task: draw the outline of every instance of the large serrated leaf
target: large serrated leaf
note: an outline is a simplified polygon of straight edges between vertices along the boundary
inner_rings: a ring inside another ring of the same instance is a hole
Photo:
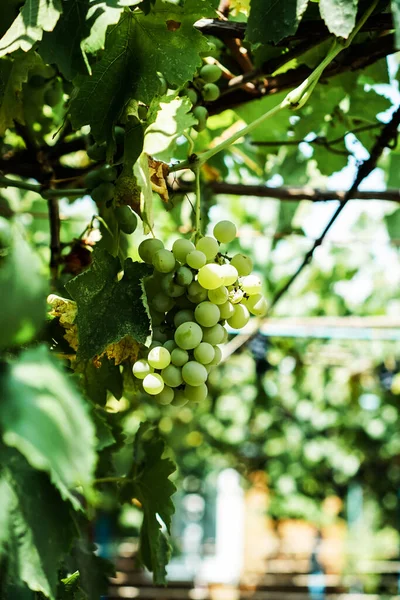
[[[120,282],[117,277],[120,270],[120,260],[99,247],[95,253],[92,265],[83,273],[74,278],[66,286],[68,291],[77,303],[78,310],[76,320],[79,341],[78,354],[78,359],[89,359],[100,354],[111,344],[116,343],[126,336],[130,336],[140,343],[144,343],[150,332],[150,321],[143,303],[142,279],[151,273],[150,267],[143,263],[134,263],[129,257],[124,263],[124,274]]]
[[[265,44],[268,42],[278,42],[284,38],[295,33],[308,4],[308,0],[286,0],[282,1],[272,0],[251,0],[251,6],[246,33],[246,37],[248,41],[254,44]]]
[[[4,56],[13,52],[20,48],[26,52],[31,49],[34,44],[41,39],[44,31],[53,31],[62,11],[61,0],[26,0],[26,1],[19,14],[0,41],[0,57]]]
[[[4,135],[6,130],[14,126],[14,122],[24,124],[23,96],[22,95],[23,84],[28,80],[29,71],[41,63],[40,58],[34,51],[23,54],[12,58],[0,58],[0,135]]]
[[[62,560],[68,551],[75,532],[70,513],[71,509],[61,498],[57,491],[50,483],[46,475],[33,470],[17,451],[3,448],[0,454],[3,468],[3,476],[0,486],[2,501],[6,501],[4,526],[7,534],[7,550],[8,576],[12,578],[11,584],[17,585],[23,582],[33,591],[40,592],[52,600],[56,597],[58,578],[58,571]]]
[[[143,563],[152,572],[156,584],[165,584],[166,568],[169,558],[170,550],[168,542],[161,530],[160,518],[165,525],[168,532],[170,531],[171,519],[174,512],[174,507],[171,497],[177,489],[168,477],[175,471],[175,466],[170,459],[163,457],[165,446],[163,441],[156,430],[150,430],[146,424],[142,424],[136,434],[134,463],[132,471],[126,479],[132,478],[132,482],[127,484],[123,494],[129,499],[130,494],[137,498],[143,506],[144,516],[140,537],[141,541],[140,554]]]
[[[60,70],[66,78],[71,80],[79,74],[91,72],[91,67],[86,55],[95,53],[104,48],[107,29],[110,25],[117,23],[123,11],[125,6],[138,4],[141,0],[133,0],[121,3],[117,0],[96,1],[92,0],[70,0],[64,6],[63,12],[53,32],[44,34],[38,51],[47,63],[56,63]]]
[[[355,26],[357,11],[358,0],[320,0],[319,4],[321,16],[330,32],[339,37],[347,39]]]
[[[52,480],[65,498],[69,498],[77,508],[77,501],[72,492],[78,485],[86,489],[91,485],[96,461],[95,447],[96,443],[94,427],[89,417],[87,406],[72,383],[50,354],[46,347],[42,346],[23,352],[16,361],[5,365],[0,373],[0,427],[2,431],[4,443],[19,450],[33,467],[49,472]]]
[[[162,73],[171,86],[178,87],[191,80],[197,68],[202,64],[200,53],[207,50],[208,45],[205,38],[193,26],[196,20],[213,13],[208,0],[188,0],[184,8],[159,0],[149,14],[127,11],[122,16],[118,24],[109,29],[102,58],[94,65],[92,77],[81,77],[78,81],[79,92],[71,105],[71,118],[75,129],[90,123],[92,134],[99,143],[110,139],[112,127],[131,98],[142,101],[148,105],[159,90],[160,84],[157,73]],[[175,24],[170,28],[169,23]]]

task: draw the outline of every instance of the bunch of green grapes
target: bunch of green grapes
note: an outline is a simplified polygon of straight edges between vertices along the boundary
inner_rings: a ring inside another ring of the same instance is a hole
[[[220,95],[220,89],[216,83],[220,78],[222,74],[222,71],[218,65],[205,63],[199,71],[198,75],[193,82],[192,87],[189,87],[183,92],[187,95],[193,106],[193,114],[199,123],[194,127],[198,132],[203,131],[206,127],[208,112],[206,107],[201,104],[202,101],[207,102],[211,102],[217,100]]]
[[[241,329],[248,323],[250,315],[263,316],[267,308],[266,301],[261,292],[261,279],[252,272],[252,260],[243,254],[237,254],[230,258],[220,253],[220,243],[230,243],[236,236],[236,227],[231,221],[220,221],[214,228],[214,237],[209,236],[201,237],[196,244],[186,239],[179,239],[174,242],[172,251],[165,249],[161,239],[146,239],[139,246],[139,254],[143,261],[154,266],[153,274],[144,283],[149,306],[153,332],[153,340],[146,357],[136,361],[133,367],[133,374],[142,381],[144,391],[151,396],[156,396],[161,404],[183,405],[188,402],[200,402],[207,397],[208,390],[206,384],[209,372],[218,365],[222,358],[221,345],[226,342],[228,335],[225,324],[235,329]]]

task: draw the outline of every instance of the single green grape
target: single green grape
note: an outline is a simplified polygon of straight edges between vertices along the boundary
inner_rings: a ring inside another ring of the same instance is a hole
[[[220,311],[218,306],[208,301],[205,301],[198,304],[195,309],[194,313],[196,321],[203,327],[211,327],[219,322],[220,316]]]
[[[250,258],[242,254],[235,254],[229,263],[236,268],[239,276],[246,276],[250,274],[253,268],[253,264]]]
[[[161,240],[153,238],[149,238],[151,239],[146,239],[139,244],[138,251],[139,255],[145,263],[152,264],[152,258],[157,251],[164,248],[164,244]]]
[[[227,286],[233,285],[237,280],[238,278],[238,273],[235,267],[228,263],[227,264],[221,265],[220,269],[221,277],[222,275],[224,285]]]
[[[219,306],[220,312],[220,317],[225,320],[230,318],[234,313],[234,306],[228,301],[223,304]]]
[[[224,220],[217,223],[213,229],[213,233],[216,239],[221,243],[226,244],[232,242],[235,238],[237,234],[237,230],[236,225],[232,222],[228,220]]]
[[[183,266],[181,266],[177,269],[176,274],[176,280],[177,284],[187,287],[189,286],[193,279],[193,274],[191,270],[187,267]]]
[[[192,349],[199,345],[202,340],[203,332],[201,328],[197,323],[190,322],[183,323],[176,329],[174,339],[178,346],[183,349],[188,350]]]
[[[186,257],[188,253],[192,252],[195,248],[194,244],[189,240],[180,238],[174,242],[172,247],[172,251],[175,257],[179,262],[184,263],[186,262]]]
[[[204,253],[207,261],[211,261],[215,258],[219,251],[219,245],[216,239],[209,236],[201,237],[196,244],[196,250],[200,251]]]
[[[152,260],[153,265],[156,270],[162,273],[168,273],[174,270],[176,261],[173,253],[168,250],[164,249],[160,249],[153,255]]]
[[[89,158],[94,161],[101,161],[105,160],[106,156],[106,144],[100,144],[94,143],[88,147],[86,151]]]
[[[202,341],[209,343],[214,346],[223,342],[225,329],[221,324],[217,323],[217,324],[211,327],[206,328],[205,326],[203,329],[203,336]]]
[[[189,359],[189,355],[187,351],[180,348],[174,348],[171,353],[171,360],[172,364],[178,367],[180,367],[184,365]]]
[[[171,404],[176,407],[181,407],[187,404],[189,401],[185,394],[183,390],[175,390],[174,398]]]
[[[198,303],[203,301],[207,299],[207,290],[203,287],[202,287],[198,281],[194,281],[189,285],[188,289],[187,294],[188,292],[188,297],[192,302],[197,304]]]
[[[114,196],[115,191],[115,187],[112,183],[108,182],[102,182],[91,191],[91,196],[93,200],[97,204],[106,203],[112,200]]]
[[[166,385],[173,388],[177,387],[182,384],[183,380],[182,377],[181,368],[178,367],[172,364],[171,364],[161,371],[161,375]]]
[[[177,347],[175,341],[171,339],[166,341],[163,346],[171,353]]]
[[[245,304],[248,309],[250,313],[256,316],[261,317],[265,316],[268,309],[267,303],[264,297],[260,294],[250,295]]]
[[[214,83],[206,83],[202,89],[202,93],[203,97],[206,102],[214,101],[218,99],[220,95],[220,91],[218,86]]]
[[[193,110],[192,112],[193,116],[197,119],[198,123],[198,124],[194,126],[194,129],[199,132],[203,131],[206,127],[208,115],[208,113],[207,109],[203,106],[196,106]]]
[[[170,405],[174,398],[174,390],[168,386],[164,386],[164,389],[159,393],[157,397],[157,401],[162,405]]]
[[[222,70],[218,66],[214,64],[206,64],[201,68],[199,73],[201,78],[207,83],[215,83],[220,78],[222,74]]]
[[[208,290],[208,297],[210,301],[214,304],[219,305],[225,304],[228,299],[229,295],[229,293],[226,287],[225,286],[221,286],[217,288],[212,290]]]
[[[99,175],[99,169],[93,169],[86,174],[83,181],[85,188],[92,189],[96,188],[98,186],[102,183],[102,181]]]
[[[197,104],[198,98],[197,92],[192,88],[188,88],[186,91],[186,95],[189,99],[191,103],[193,106]]]
[[[224,344],[228,341],[229,335],[227,330],[224,326],[223,329],[223,336],[221,341],[220,344]]]
[[[193,350],[194,357],[196,361],[204,365],[212,362],[215,356],[215,352],[214,347],[210,344],[206,342],[202,342]]]
[[[151,306],[157,311],[163,313],[167,312],[172,309],[174,305],[174,301],[172,298],[161,292],[157,293],[151,300]]]
[[[209,290],[215,289],[223,285],[223,280],[220,268],[222,267],[214,263],[204,265],[199,271],[198,276],[198,282],[204,289]]]
[[[114,181],[117,177],[118,173],[116,168],[109,165],[103,165],[99,170],[99,174],[101,179],[106,182],[110,182]]]
[[[176,328],[180,326],[182,324],[186,322],[194,322],[194,313],[192,310],[188,309],[184,309],[179,311],[175,314],[174,319],[173,321]]]
[[[186,256],[186,261],[189,266],[194,269],[199,269],[206,264],[206,257],[204,253],[198,250],[195,250],[191,252]]]
[[[198,386],[194,386],[187,384],[185,385],[184,392],[185,397],[191,402],[202,402],[207,398],[208,392],[207,384],[203,383]]]
[[[222,352],[219,346],[218,347],[217,345],[213,347],[214,351],[214,358],[211,360],[209,364],[213,366],[215,366],[219,364],[221,362],[222,358]]]
[[[151,395],[156,395],[160,393],[164,388],[164,381],[162,376],[156,373],[152,373],[147,375],[143,380],[143,387],[144,391]]]
[[[204,366],[196,361],[188,361],[182,368],[182,377],[185,382],[186,383],[193,386],[197,386],[203,384],[207,379],[208,373]]]
[[[135,377],[139,379],[143,379],[149,374],[153,372],[153,369],[147,361],[148,360],[142,359],[138,359],[134,364],[132,368],[132,371]]]
[[[261,279],[256,275],[248,275],[241,280],[241,286],[244,292],[249,296],[253,295],[260,294],[262,286]]]
[[[136,230],[137,226],[137,219],[136,215],[133,211],[130,206],[122,205],[115,208],[115,215],[119,224],[120,228],[124,233],[128,234],[132,234]]]
[[[155,369],[160,370],[165,368],[169,365],[171,361],[171,357],[170,353],[166,348],[161,346],[162,347],[157,347],[152,349],[149,353],[147,359],[148,363]]]
[[[250,316],[249,311],[246,306],[242,304],[238,304],[234,306],[234,312],[233,316],[228,319],[227,321],[230,327],[234,329],[240,329],[244,327],[248,323]]]

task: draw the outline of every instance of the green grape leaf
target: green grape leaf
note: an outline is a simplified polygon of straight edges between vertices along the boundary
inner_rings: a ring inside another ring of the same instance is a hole
[[[23,104],[23,84],[28,81],[29,71],[41,63],[40,58],[34,51],[25,54],[21,54],[12,58],[0,58],[0,135],[4,135],[5,131],[14,126],[14,122],[25,124]]]
[[[10,27],[0,41],[0,58],[21,48],[25,52],[31,49],[34,44],[42,39],[43,31],[53,31],[62,11],[61,0],[26,0],[20,12]]]
[[[6,518],[8,575],[12,577],[11,583],[16,584],[24,581],[30,589],[42,593],[51,600],[55,600],[58,580],[58,570],[65,555],[69,548],[75,533],[70,511],[70,506],[62,500],[59,494],[49,481],[46,475],[31,468],[25,459],[17,451],[3,448],[0,454],[3,468],[3,477],[0,485],[2,500],[6,499]]]
[[[373,89],[366,91],[360,86],[358,87],[351,96],[350,101],[350,106],[348,112],[348,116],[372,123],[377,123],[377,114],[385,111],[392,106],[392,102],[383,95],[379,94]]]
[[[163,97],[158,104],[158,110],[153,121],[146,130],[144,149],[147,154],[154,156],[167,163],[172,157],[174,148],[173,142],[187,130],[198,122],[191,111],[192,107],[191,103],[187,97],[178,97],[172,96]]]
[[[86,536],[79,538],[75,544],[74,551],[74,562],[75,568],[79,570],[79,591],[85,600],[98,600],[105,597],[109,584],[109,578],[115,576],[115,569],[111,562],[95,554],[96,546],[87,541]],[[77,599],[74,595],[72,600],[81,600],[79,595]]]
[[[190,80],[198,67],[202,64],[199,54],[208,48],[207,40],[193,26],[196,20],[213,13],[208,0],[188,0],[183,8],[158,0],[148,15],[129,11],[124,12],[118,24],[110,28],[106,38],[105,49],[100,60],[94,65],[92,77],[82,77],[77,80],[78,92],[71,104],[71,119],[75,129],[90,123],[92,135],[99,142],[109,141],[113,125],[119,118],[123,110],[131,98],[142,101],[148,105],[158,92],[160,85],[157,73],[161,72],[171,86],[178,87]],[[168,26],[174,22],[174,27]]]
[[[395,28],[396,44],[396,48],[400,50],[400,0],[391,0],[391,9],[392,11]]]
[[[330,32],[339,37],[347,39],[355,26],[357,11],[358,0],[320,0],[319,5],[321,16]]]
[[[64,497],[70,499],[76,508],[80,505],[71,490],[81,485],[87,491],[91,485],[96,459],[95,450],[96,442],[94,428],[87,411],[87,406],[72,383],[53,358],[46,347],[42,346],[22,352],[16,361],[5,365],[0,374],[0,396],[2,400],[0,407],[0,423],[3,434],[3,442],[8,446],[18,449],[33,467],[49,472],[52,480]]]
[[[246,40],[254,44],[264,44],[268,42],[278,42],[284,38],[295,33],[308,4],[308,0],[287,0],[280,2],[273,0],[252,0],[250,10],[246,32]]]
[[[44,61],[50,64],[56,64],[62,73],[68,80],[72,80],[77,74],[88,71],[88,65],[86,57],[82,50],[81,43],[82,38],[89,34],[89,23],[86,19],[90,0],[72,0],[64,4],[64,10],[55,27],[54,31],[44,34],[38,50]]]
[[[140,343],[145,343],[150,331],[150,323],[148,315],[143,303],[143,293],[142,284],[143,278],[150,274],[151,270],[149,266],[143,263],[134,263],[129,257],[124,264],[124,275],[119,282],[117,276],[121,269],[119,259],[111,255],[106,251],[100,248],[95,251],[93,264],[85,271],[70,281],[65,287],[77,303],[78,310],[76,320],[79,344],[78,351],[78,359],[92,359],[95,355],[99,355],[111,344],[116,343],[126,336],[130,336]]]
[[[143,507],[144,517],[140,535],[140,554],[142,562],[152,572],[156,584],[165,584],[165,567],[169,558],[169,545],[161,530],[160,518],[165,525],[168,532],[170,532],[171,520],[174,511],[174,507],[171,497],[177,489],[168,477],[175,471],[175,466],[169,458],[162,458],[165,447],[164,442],[157,432],[142,423],[135,437],[134,464],[131,472],[127,478],[132,478],[132,482],[126,484],[124,495],[128,498],[133,496],[139,500]]]
[[[400,188],[400,154],[396,152],[391,152],[388,159],[387,176],[387,187],[392,188]]]
[[[117,23],[123,11],[123,6],[138,4],[140,0],[133,1],[123,4],[115,0],[102,1],[93,3],[89,0],[69,0],[54,30],[50,33],[45,33],[39,48],[39,52],[45,61],[51,64],[55,63],[66,78],[71,80],[79,74],[91,72],[91,67],[86,55],[95,53],[99,50],[104,49],[107,28]],[[64,51],[68,46],[68,52]]]
[[[107,420],[109,413],[105,410],[94,406],[92,413],[92,417],[95,424],[96,430],[96,436],[98,441],[97,446],[97,451],[100,452],[104,449],[115,445],[116,440],[113,434],[112,428]]]
[[[27,243],[22,237],[16,225],[9,226],[13,235],[11,245],[4,257],[0,258],[0,293],[1,301],[0,324],[0,348],[23,344],[31,340],[44,324],[46,316],[46,294],[47,284],[41,274],[40,260]]]
[[[104,406],[106,402],[108,389],[113,394],[116,399],[120,399],[122,395],[123,389],[122,375],[119,367],[106,357],[102,356],[99,367],[90,360],[84,361],[78,361],[74,366],[75,371],[81,374],[83,386],[86,394],[94,403]]]
[[[343,141],[341,144],[336,144],[330,148],[327,148],[322,145],[318,145],[313,146],[313,158],[316,162],[319,170],[322,175],[329,176],[336,172],[338,172],[346,166],[348,162],[349,154]]]

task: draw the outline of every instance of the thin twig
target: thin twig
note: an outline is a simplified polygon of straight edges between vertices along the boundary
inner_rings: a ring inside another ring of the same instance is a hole
[[[60,232],[61,221],[60,219],[58,199],[54,198],[50,198],[47,200],[48,204],[49,223],[50,231],[50,268],[53,280],[56,280],[58,275],[58,269],[61,251]]]
[[[314,202],[326,202],[335,200],[340,202],[344,202],[346,195],[346,190],[324,190],[308,187],[292,187],[288,186],[274,187],[263,185],[237,184],[225,182],[209,181],[205,185],[216,194],[261,197],[295,202],[303,200]],[[391,201],[400,203],[400,189],[395,188],[382,191],[356,191],[351,200],[370,200]],[[185,194],[195,191],[193,183],[186,183],[178,180],[171,187],[171,192],[175,194]]]

